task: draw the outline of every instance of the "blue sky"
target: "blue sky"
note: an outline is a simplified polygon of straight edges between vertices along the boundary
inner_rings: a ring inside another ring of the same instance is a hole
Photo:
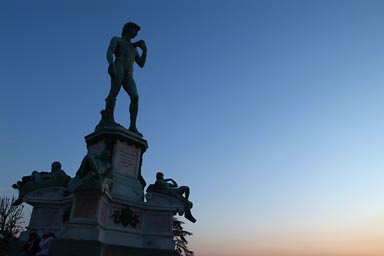
[[[186,228],[194,233],[190,246],[199,255],[268,255],[272,256],[309,255],[329,256],[354,255],[384,255],[384,246],[380,245],[384,233],[384,177],[383,96],[384,68],[383,1],[109,1],[15,1],[0,3],[1,54],[0,135],[0,167],[3,175],[0,181],[0,194],[13,195],[11,183],[34,170],[48,170],[51,162],[58,160],[69,175],[74,176],[86,151],[83,136],[93,132],[110,86],[105,55],[111,36],[120,35],[123,24],[132,20],[142,27],[137,39],[144,39],[148,47],[148,60],[143,70],[136,66],[134,74],[140,97],[138,127],[148,141],[149,149],[144,156],[143,173],[147,183],[151,183],[158,169],[181,184],[190,186],[197,224],[186,224]],[[129,97],[121,90],[116,103],[116,121],[128,127]]]

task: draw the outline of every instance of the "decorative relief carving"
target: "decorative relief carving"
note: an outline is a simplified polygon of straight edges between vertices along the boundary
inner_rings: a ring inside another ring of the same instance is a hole
[[[124,209],[118,210],[114,210],[112,216],[111,214],[111,218],[113,218],[113,222],[116,224],[120,224],[124,226],[125,227],[129,225],[135,228],[140,224],[140,220],[138,215],[134,213],[134,211],[129,208],[131,207],[128,206]]]

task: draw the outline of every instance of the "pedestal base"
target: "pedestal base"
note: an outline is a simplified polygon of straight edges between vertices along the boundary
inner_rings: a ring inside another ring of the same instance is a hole
[[[52,256],[111,256],[175,256],[179,255],[173,250],[151,249],[132,247],[122,246],[107,244],[96,241],[75,240],[71,239],[56,239],[52,245],[52,249],[49,255]]]
[[[65,197],[64,188],[48,195],[48,189],[42,197],[38,194],[32,195],[28,203],[35,206],[29,227],[36,229],[46,229],[55,232],[56,237],[49,252],[49,256],[176,256],[173,234],[173,217],[177,212],[181,215],[184,211],[183,205],[174,200],[161,195],[151,194],[148,202],[144,202],[144,192],[145,182],[141,175],[142,157],[148,146],[146,140],[122,128],[110,129],[103,128],[85,137],[89,154],[97,156],[104,150],[109,151],[111,156],[110,163],[111,167],[107,176],[102,177],[101,186],[92,190],[87,188],[70,190],[73,194]]]
[[[53,232],[58,232],[69,218],[72,202],[72,196],[65,196],[65,188],[54,187],[52,188],[45,188],[35,191],[31,192],[26,196],[24,197],[24,201],[29,204],[33,206],[33,209],[31,217],[28,228],[30,230],[35,230],[41,233],[47,229]]]
[[[147,141],[141,137],[123,128],[104,128],[88,135],[85,138],[87,145],[88,153],[95,154],[99,154],[104,150],[108,150],[111,155],[111,162],[112,168],[111,172],[113,177],[113,186],[112,193],[114,197],[141,202],[143,201],[143,191],[146,184],[141,174],[142,157],[148,146]]]

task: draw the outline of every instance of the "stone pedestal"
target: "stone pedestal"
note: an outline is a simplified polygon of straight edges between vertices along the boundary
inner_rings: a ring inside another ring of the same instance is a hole
[[[180,211],[179,207],[174,205],[154,200],[150,202],[144,202],[144,188],[146,184],[141,175],[142,156],[148,147],[146,140],[124,129],[102,129],[85,137],[88,153],[97,154],[106,149],[111,153],[112,177],[104,180],[101,191],[78,191],[73,194],[72,203],[69,220],[65,223],[57,234],[49,255],[58,256],[81,256],[85,255],[96,256],[116,256],[131,255],[135,256],[176,255],[172,229],[173,225],[173,216]]]
[[[141,137],[123,128],[112,128],[110,129],[102,129],[85,137],[89,153],[98,154],[107,149],[111,154],[113,182],[112,197],[124,200],[130,200],[139,202],[143,202],[143,190],[146,184],[141,174],[142,157],[148,146],[147,141]]]

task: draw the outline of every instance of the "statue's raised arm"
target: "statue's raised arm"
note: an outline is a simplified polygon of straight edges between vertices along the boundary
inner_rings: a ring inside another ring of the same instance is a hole
[[[138,65],[142,68],[144,67],[146,60],[147,52],[147,48],[144,40],[140,40],[137,42],[132,44],[136,47],[139,47],[142,51],[141,57],[137,52],[136,55],[135,60]]]

